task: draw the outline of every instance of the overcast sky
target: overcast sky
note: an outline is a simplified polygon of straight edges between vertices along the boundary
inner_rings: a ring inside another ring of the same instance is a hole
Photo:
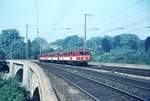
[[[39,8],[39,28],[40,36],[48,40],[49,42],[66,37],[66,36],[75,35],[83,36],[84,34],[84,14],[93,14],[87,17],[87,37],[89,38],[99,36],[111,35],[112,36],[123,33],[130,33],[137,34],[141,39],[145,39],[146,37],[150,35],[150,28],[146,28],[150,26],[150,0],[37,0]],[[21,35],[25,37],[25,28],[26,24],[32,25],[36,25],[37,22],[36,17],[36,0],[0,0],[0,30],[11,28],[15,28],[20,31]],[[29,28],[29,37],[32,39],[36,37],[37,37],[36,30],[37,29],[33,26]],[[66,28],[72,28],[70,29],[64,29]],[[94,30],[95,28],[99,30]]]

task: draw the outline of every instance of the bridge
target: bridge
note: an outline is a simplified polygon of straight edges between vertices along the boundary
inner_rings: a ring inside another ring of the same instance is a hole
[[[123,65],[124,64],[93,63],[91,62],[89,66],[84,67],[59,64],[35,62],[31,62],[27,60],[8,60],[6,61],[9,68],[9,72],[7,75],[8,77],[12,77],[16,76],[20,77],[18,79],[21,85],[25,87],[30,93],[30,98],[31,96],[32,101],[66,101],[64,100],[71,101],[75,101],[80,100],[87,101],[85,100],[94,101],[105,100],[110,101],[111,99],[115,99],[115,101],[126,100],[133,101],[131,100],[144,101],[148,101],[150,98],[150,88],[149,90],[150,82],[150,72],[149,65],[133,65],[129,64]]]
[[[7,76],[10,77],[18,76],[19,81],[23,87],[24,86],[30,93],[30,96],[32,100],[33,101],[57,101],[57,99],[54,92],[51,84],[49,79],[43,71],[42,68],[41,68],[36,64],[32,62],[25,60],[8,60],[6,61],[8,66],[9,66],[9,72]]]

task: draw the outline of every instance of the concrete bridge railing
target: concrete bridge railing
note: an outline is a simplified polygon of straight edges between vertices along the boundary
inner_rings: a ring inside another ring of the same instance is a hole
[[[30,95],[33,100],[34,101],[57,101],[57,99],[54,92],[49,79],[42,69],[41,67],[40,67],[36,64],[32,62],[30,62],[26,60],[8,60],[6,61],[9,67],[9,72],[8,76],[10,77],[14,77],[14,76],[18,75],[20,83],[21,81],[22,83],[22,84],[30,93]]]

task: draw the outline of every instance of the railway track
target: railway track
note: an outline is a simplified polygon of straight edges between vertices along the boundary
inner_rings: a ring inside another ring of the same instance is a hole
[[[51,66],[47,64],[36,63],[39,65],[53,73],[68,81],[69,82],[73,83],[75,85],[94,99],[98,101],[100,100],[104,101],[108,101],[114,99],[115,101],[119,101],[123,100],[128,101],[148,101],[148,100],[144,98],[131,93],[125,91],[109,85],[103,82],[101,82],[97,79],[89,77],[90,76],[79,74],[81,73],[76,73],[66,70],[67,69],[62,66],[59,66],[59,67],[53,64],[53,66],[51,63]],[[60,67],[62,68],[59,68]]]
[[[93,75],[93,73],[95,77],[101,77],[111,80],[120,82],[128,84],[133,86],[137,86],[138,87],[146,90],[150,90],[150,82],[147,81],[147,82],[139,80],[134,79],[127,77],[125,77],[121,76],[108,73],[100,72],[99,71],[86,68],[78,67],[71,66],[67,66],[69,70],[71,68],[76,71],[79,69],[80,71],[81,73],[81,71],[85,73],[87,73]],[[63,67],[66,68],[66,66]]]
[[[83,69],[85,68],[80,68],[68,67],[64,66],[63,68],[66,70],[68,70],[70,72],[74,73],[79,74],[90,77],[92,79],[94,79],[109,85],[113,87],[115,87],[122,90],[136,95],[150,100],[150,83],[146,83],[139,81],[134,80],[127,78],[123,78],[118,76],[102,73],[97,72],[89,70]]]
[[[121,67],[107,66],[103,66],[93,65],[95,66],[92,65],[87,66],[90,68],[93,68],[101,70],[105,70],[109,71],[118,72],[130,74],[142,76],[146,76],[150,77],[150,69],[145,69],[131,68]]]

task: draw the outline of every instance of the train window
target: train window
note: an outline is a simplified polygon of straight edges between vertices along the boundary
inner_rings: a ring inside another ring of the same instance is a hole
[[[75,53],[73,51],[73,56],[75,56]]]
[[[89,55],[89,52],[80,52],[80,55]]]
[[[84,52],[80,52],[80,55],[84,55]]]
[[[69,56],[73,56],[73,52],[71,51],[69,55]]]

